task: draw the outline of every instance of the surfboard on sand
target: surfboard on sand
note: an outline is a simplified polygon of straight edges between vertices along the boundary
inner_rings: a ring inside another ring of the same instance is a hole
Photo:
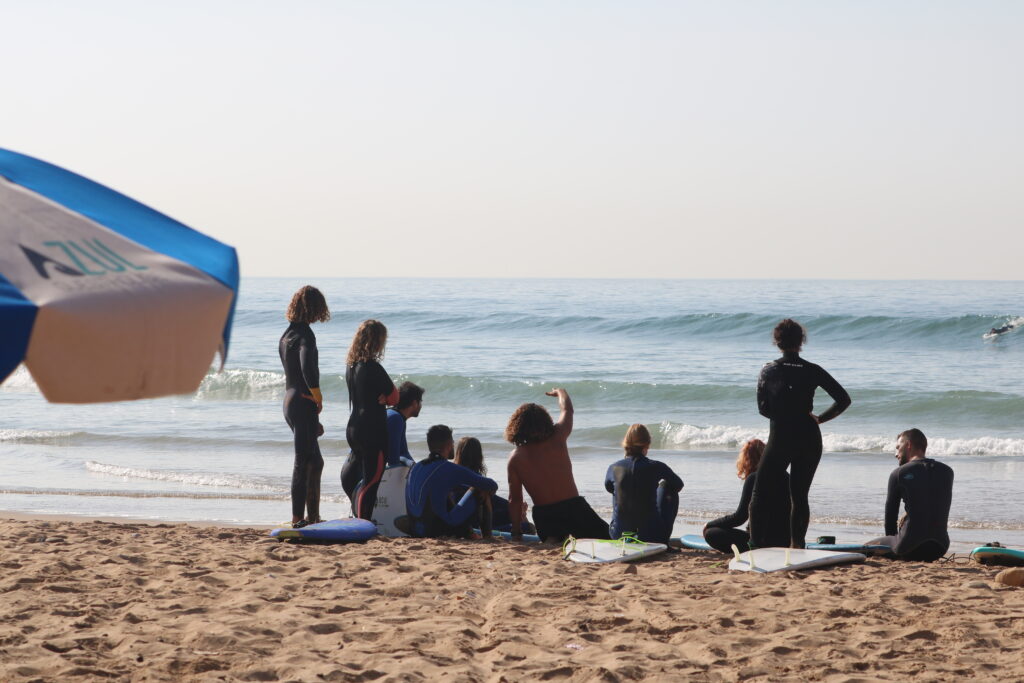
[[[1018,566],[1024,566],[1024,550],[1018,550],[994,546],[983,546],[974,549],[970,555],[971,559],[980,564],[987,565]]]
[[[376,526],[370,521],[359,519],[340,519],[309,525],[298,529],[288,528],[279,528],[271,531],[270,536],[279,540],[305,541],[339,543],[360,542],[368,540],[377,534]]]
[[[406,484],[411,467],[405,466],[399,466],[386,469],[379,484],[372,519],[380,535],[390,537],[405,537],[409,535],[396,526],[396,522],[407,515],[406,500],[405,496]]]
[[[667,551],[667,544],[649,543],[626,537],[617,540],[597,539],[577,539],[570,537],[563,547],[563,557],[576,562],[585,563],[603,563],[635,561]]]
[[[806,549],[826,550],[836,552],[854,552],[869,556],[881,556],[892,555],[891,547],[883,545],[870,545],[855,543],[837,543],[831,544],[807,543]],[[685,548],[709,551],[713,550],[703,537],[695,534],[683,536],[677,539],[680,545]]]
[[[760,548],[742,553],[735,551],[735,555],[728,565],[730,570],[762,573],[799,570],[839,564],[862,562],[867,558],[862,553],[837,552],[815,549]]]

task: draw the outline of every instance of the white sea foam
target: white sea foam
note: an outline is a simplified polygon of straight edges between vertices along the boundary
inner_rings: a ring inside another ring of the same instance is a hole
[[[715,425],[699,426],[666,422],[660,427],[665,446],[680,448],[737,449],[749,438],[767,439],[767,433],[744,427]],[[1024,439],[1003,438],[982,436],[973,438],[951,438],[934,437],[929,439],[928,453],[932,455],[977,455],[1024,456]],[[892,451],[895,446],[895,435],[856,435],[825,433],[822,438],[825,452],[865,453],[884,453]]]
[[[169,470],[156,470],[144,469],[101,463],[89,460],[84,464],[87,471],[131,479],[137,479],[181,483],[198,486],[225,487],[287,494],[288,490],[282,487],[269,485],[254,479],[221,473],[192,473]]]
[[[284,395],[285,382],[283,373],[248,369],[239,369],[211,373],[206,375],[195,395],[195,399],[230,399],[234,400],[271,399],[279,399]]]
[[[34,380],[24,364],[20,364],[16,369],[0,386],[0,391],[23,393],[33,393],[38,392],[38,388]]]
[[[38,430],[10,429],[0,429],[0,442],[17,443],[33,443],[68,444],[76,432],[66,431]]]

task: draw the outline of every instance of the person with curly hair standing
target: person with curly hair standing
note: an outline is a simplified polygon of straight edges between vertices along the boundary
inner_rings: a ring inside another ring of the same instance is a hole
[[[789,546],[795,548],[805,548],[805,537],[810,518],[808,495],[823,449],[820,425],[838,416],[850,406],[851,400],[846,390],[824,369],[801,358],[799,353],[806,340],[806,331],[797,321],[787,318],[778,323],[773,332],[774,343],[784,355],[765,365],[760,374],[757,390],[757,401],[760,414],[770,419],[769,436],[753,487],[750,509],[750,528],[751,544],[755,547]],[[813,413],[814,393],[819,386],[833,399],[833,404],[819,415]],[[788,466],[790,470],[788,488],[783,477]]]
[[[358,518],[371,520],[378,488],[385,468],[388,445],[387,420],[387,406],[397,405],[400,393],[379,361],[383,356],[387,339],[387,329],[380,321],[370,319],[363,322],[356,331],[347,356],[346,380],[351,410],[346,432],[346,438],[354,456],[352,460],[359,476],[352,498],[353,514]],[[346,472],[342,471],[343,486],[346,479]]]
[[[324,462],[317,439],[324,432],[318,416],[324,406],[320,387],[316,338],[310,327],[312,323],[329,321],[330,313],[323,294],[316,287],[304,286],[295,293],[287,309],[286,315],[289,325],[279,341],[279,353],[285,373],[286,389],[283,408],[286,422],[293,432],[295,458],[291,484],[292,526],[297,528],[319,521],[320,483]]]
[[[533,517],[537,532],[542,540],[561,543],[570,535],[580,538],[609,539],[609,525],[596,514],[584,498],[580,496],[574,479],[567,443],[573,424],[573,405],[566,391],[557,387],[545,395],[559,398],[560,416],[557,423],[553,423],[550,415],[544,407],[534,403],[523,404],[513,413],[505,430],[505,439],[515,446],[509,457],[507,469],[510,492],[509,503],[512,538],[521,538],[523,515],[523,487],[534,502]]]

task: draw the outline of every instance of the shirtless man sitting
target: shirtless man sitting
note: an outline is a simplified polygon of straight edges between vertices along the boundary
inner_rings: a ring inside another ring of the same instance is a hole
[[[560,413],[557,423],[553,423],[550,415],[544,407],[534,403],[523,404],[513,413],[505,430],[505,438],[515,446],[508,459],[509,503],[513,539],[521,538],[523,514],[523,487],[533,500],[533,517],[538,536],[544,541],[562,543],[566,537],[609,539],[609,525],[596,514],[584,498],[580,496],[574,480],[567,444],[573,425],[573,405],[565,389],[557,388],[545,394],[558,398]]]

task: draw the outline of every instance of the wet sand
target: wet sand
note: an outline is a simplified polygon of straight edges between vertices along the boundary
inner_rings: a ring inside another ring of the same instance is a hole
[[[863,564],[789,574],[755,575],[727,572],[723,556],[686,550],[633,565],[584,566],[563,561],[557,548],[496,542],[377,539],[364,544],[320,546],[283,544],[268,538],[265,530],[208,526],[30,519],[0,520],[0,680],[161,680],[327,681],[708,680],[1024,680],[1024,590],[995,583],[996,569],[969,564],[965,558],[931,565],[872,559]]]

